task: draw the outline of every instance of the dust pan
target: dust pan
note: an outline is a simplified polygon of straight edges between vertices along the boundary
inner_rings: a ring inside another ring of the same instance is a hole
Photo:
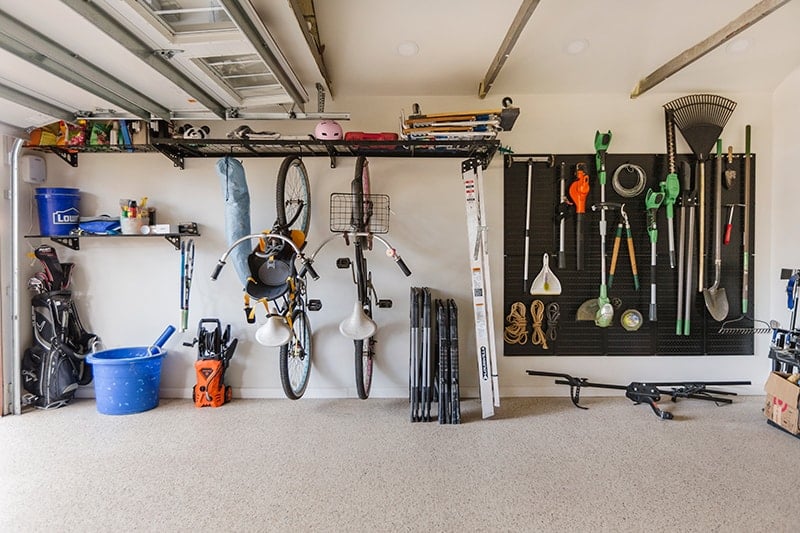
[[[539,273],[533,281],[530,290],[531,295],[557,295],[561,294],[562,288],[560,282],[553,272],[549,269],[549,255],[545,253],[542,260],[543,266]]]

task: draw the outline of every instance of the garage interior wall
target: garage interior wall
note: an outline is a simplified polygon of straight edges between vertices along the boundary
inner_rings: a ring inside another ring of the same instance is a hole
[[[193,339],[200,318],[219,318],[240,341],[227,376],[236,397],[283,397],[278,370],[278,350],[259,345],[252,339],[257,325],[246,325],[242,308],[242,290],[230,264],[215,283],[209,277],[225,248],[222,190],[212,159],[187,159],[184,171],[160,154],[81,154],[77,169],[48,154],[48,185],[81,188],[81,215],[117,214],[119,199],[147,196],[161,223],[197,222],[200,228],[190,306],[189,330],[171,339],[163,368],[161,394],[165,397],[191,397],[196,349],[181,345]],[[436,296],[454,298],[460,309],[461,383],[464,396],[477,396],[477,384],[466,231],[460,159],[371,158],[373,192],[390,195],[392,212],[388,237],[414,273],[407,279],[379,249],[369,257],[379,298],[392,298],[395,307],[375,310],[379,343],[372,397],[406,397],[408,388],[409,285],[432,287]],[[148,344],[169,324],[179,324],[180,253],[162,239],[82,239],[79,252],[55,244],[60,260],[77,263],[71,287],[86,328],[98,334],[107,348]],[[787,243],[787,233],[796,227],[794,199],[799,187],[792,171],[800,166],[794,132],[800,113],[792,104],[800,87],[799,69],[773,93],[723,94],[739,103],[723,132],[723,143],[743,153],[745,124],[753,125],[752,151],[758,155],[755,244],[755,315],[762,320],[776,319],[788,326],[784,282],[779,279],[780,267],[800,267],[797,248]],[[627,95],[590,94],[576,95],[510,95],[522,112],[512,131],[500,134],[501,143],[519,153],[593,153],[594,131],[613,130],[610,153],[665,153],[663,103],[684,95],[647,94],[631,101]],[[503,357],[499,342],[499,377],[502,396],[564,395],[564,390],[525,375],[526,368],[564,372],[602,382],[624,383],[649,380],[752,380],[747,392],[759,394],[770,369],[768,335],[756,336],[755,356],[603,357]],[[338,332],[338,323],[351,311],[355,290],[348,271],[335,269],[335,258],[353,255],[341,242],[327,246],[315,264],[322,278],[310,282],[309,297],[322,299],[323,309],[310,315],[314,333],[314,359],[307,397],[354,397],[353,345]],[[435,98],[393,97],[330,101],[328,112],[351,112],[351,120],[342,123],[344,131],[398,131],[401,110],[408,114],[416,101],[426,113],[497,107],[503,95],[491,95],[486,101],[471,97]],[[515,230],[503,227],[503,157],[498,153],[485,173],[495,324],[497,333],[503,329],[503,232]],[[348,191],[355,158],[339,158],[334,170],[326,157],[305,158],[312,189],[312,223],[309,238],[310,250],[328,235],[328,194]],[[244,163],[250,190],[252,230],[270,228],[275,216],[274,185],[281,158],[245,158]],[[37,233],[32,185],[20,185],[22,234]],[[253,129],[295,134],[313,131],[314,121],[248,122]],[[27,291],[23,283],[39,266],[22,259],[22,347],[30,343]],[[8,304],[7,232],[10,207],[7,199],[3,203],[4,312]],[[212,137],[222,137],[238,123],[212,122]],[[22,238],[22,257],[42,241]],[[679,134],[678,153],[692,153]],[[8,163],[4,157],[3,176],[8,184]],[[91,386],[79,394],[90,397]]]

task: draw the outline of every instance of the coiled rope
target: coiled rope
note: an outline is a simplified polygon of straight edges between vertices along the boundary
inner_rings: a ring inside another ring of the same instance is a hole
[[[552,302],[547,305],[547,338],[554,342],[557,337],[557,328],[560,317],[560,308],[559,304],[555,302]]]
[[[548,349],[547,342],[547,337],[542,328],[545,307],[543,302],[537,299],[532,302],[531,307],[531,314],[533,325],[533,329],[531,341],[532,345],[541,345],[544,349]]]
[[[507,325],[504,329],[503,337],[505,342],[509,344],[526,344],[528,339],[527,327],[527,323],[525,315],[526,311],[525,305],[521,302],[513,302],[511,308],[510,312],[506,317],[506,321]]]

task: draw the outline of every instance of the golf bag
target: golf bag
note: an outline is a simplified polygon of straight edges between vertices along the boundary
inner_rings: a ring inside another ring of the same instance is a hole
[[[218,407],[230,401],[232,397],[232,389],[224,383],[224,375],[238,343],[238,339],[230,340],[230,324],[226,328],[223,335],[219,319],[202,319],[199,324],[197,338],[190,343],[183,343],[187,346],[198,345],[198,358],[195,364],[197,382],[193,389],[192,397],[196,407]],[[205,324],[214,324],[214,329],[206,329]]]
[[[41,261],[43,269],[28,280],[28,286],[31,296],[34,345],[24,351],[22,362],[22,384],[27,393],[23,398],[26,403],[44,409],[62,407],[72,399],[79,386],[89,384],[92,380],[91,367],[85,361],[86,356],[100,344],[99,338],[85,329],[80,320],[69,287],[74,263],[61,263],[53,246],[41,245],[35,251],[35,256]]]
[[[32,295],[32,321],[35,344],[24,351],[22,362],[22,384],[28,394],[23,398],[27,403],[39,408],[50,409],[64,406],[71,400],[79,386],[91,383],[92,379],[91,366],[86,363],[85,358],[99,342],[98,336],[86,331],[81,322],[74,304],[70,291],[53,291]]]

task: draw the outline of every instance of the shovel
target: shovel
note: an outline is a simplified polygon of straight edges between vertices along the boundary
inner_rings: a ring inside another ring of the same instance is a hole
[[[715,168],[715,201],[714,224],[714,270],[715,274],[713,286],[703,290],[703,294],[707,310],[714,320],[718,321],[722,321],[727,317],[729,310],[729,305],[726,293],[725,288],[719,286],[721,273],[721,243],[722,239],[721,228],[721,212],[722,206],[721,199],[722,177],[722,147],[721,140],[717,140],[717,152]]]

